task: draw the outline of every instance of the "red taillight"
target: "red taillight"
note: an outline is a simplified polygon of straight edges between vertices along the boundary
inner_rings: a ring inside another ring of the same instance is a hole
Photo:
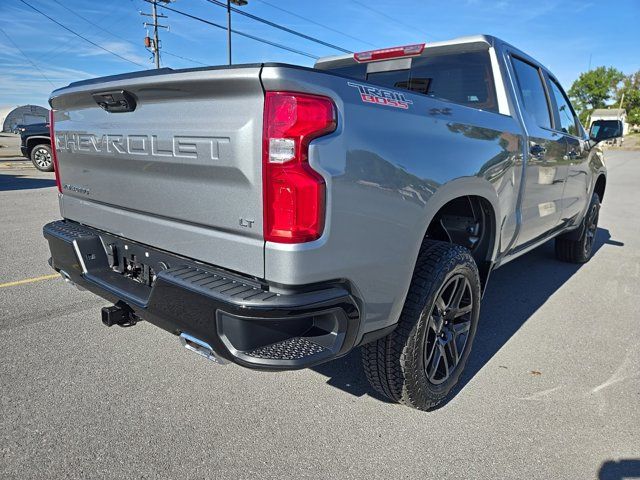
[[[420,44],[416,44],[369,51],[354,53],[354,59],[360,63],[365,62],[409,56],[420,55],[423,51],[425,47],[424,43]]]
[[[264,212],[264,238],[268,241],[284,243],[300,243],[315,240],[321,236],[324,225],[325,184],[323,178],[308,165],[308,147],[311,140],[336,130],[336,114],[333,102],[329,98],[305,94],[285,92],[266,92],[263,133],[263,190]]]
[[[53,109],[49,111],[49,128],[51,147],[51,151],[54,168],[56,183],[59,192],[62,193],[59,169],[57,157],[55,137],[54,134],[54,111]]]

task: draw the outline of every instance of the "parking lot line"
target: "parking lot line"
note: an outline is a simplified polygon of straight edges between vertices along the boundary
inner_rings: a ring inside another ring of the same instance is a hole
[[[61,277],[58,273],[52,274],[31,278],[14,281],[0,284],[0,288],[15,286],[25,284],[46,280],[52,279]]]

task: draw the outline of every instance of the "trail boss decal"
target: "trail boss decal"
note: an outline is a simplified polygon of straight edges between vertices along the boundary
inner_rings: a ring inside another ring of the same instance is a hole
[[[390,90],[351,82],[347,85],[358,89],[360,93],[361,99],[364,102],[404,109],[408,109],[413,102],[407,99],[404,94]]]

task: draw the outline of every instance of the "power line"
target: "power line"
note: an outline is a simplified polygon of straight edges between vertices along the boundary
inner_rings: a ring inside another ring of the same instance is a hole
[[[426,36],[424,33],[413,26],[396,19],[390,16],[384,12],[373,8],[366,4],[358,0],[350,0],[354,3],[379,15],[384,17],[393,22],[397,24],[400,24],[417,32],[421,34]]]
[[[51,81],[38,66],[38,65],[29,58],[25,53],[13,40],[4,30],[0,28],[0,30],[7,38],[10,42],[24,57],[27,61],[37,69],[40,74],[51,86],[55,88],[55,85]]]
[[[76,12],[57,0],[52,0],[56,3],[70,12],[96,28],[113,37],[124,41],[132,45],[137,47],[137,45],[131,40],[102,27],[91,20],[80,14]],[[194,59],[173,53],[163,49],[163,53],[167,55],[182,59],[196,64],[203,65],[207,65],[207,64]]]
[[[254,15],[233,7],[230,7],[231,11],[278,29],[305,39],[328,47],[345,53],[352,53],[351,51],[335,45],[310,36],[289,28]],[[217,0],[205,0],[208,2],[227,9],[227,4]]]
[[[117,53],[102,46],[92,41],[59,22],[40,10],[26,2],[25,0],[18,0],[30,8],[43,16],[47,18],[54,23],[78,37],[84,40],[94,46],[123,60],[138,66],[145,68],[145,66],[138,63],[134,61],[122,56]]]
[[[163,50],[163,54],[167,55],[185,60],[189,61],[193,63],[205,66],[208,66],[209,64],[198,61],[193,59],[169,52],[170,51]]]
[[[319,57],[300,50],[295,49],[255,36],[236,30],[232,30],[233,33],[263,43],[294,53],[314,59],[318,59]],[[187,13],[164,5],[157,5],[162,8],[209,25],[226,31],[227,27]],[[143,0],[146,2],[150,2],[152,0]]]
[[[42,53],[39,53],[37,57],[42,60],[46,59],[47,63],[51,63],[51,59],[56,58],[61,55],[75,48],[77,44],[76,36],[71,36],[73,37],[68,37],[65,41],[61,41],[60,44],[53,47]],[[82,29],[78,32],[84,35],[91,30],[89,29]],[[116,18],[109,26],[110,26],[119,21],[122,21]],[[94,27],[101,29],[101,27],[95,24],[91,23]],[[72,10],[68,9],[72,13],[76,13]],[[63,7],[65,5],[59,4]],[[79,17],[84,19],[86,17]]]
[[[265,0],[257,0],[273,8],[310,23],[316,25],[333,32],[343,36],[374,47],[377,45],[362,39],[343,32],[316,21],[307,17],[300,15],[269,2]]]
[[[97,24],[93,21],[80,14],[74,10],[65,5],[61,2],[57,0],[52,0],[57,4],[65,9],[74,15],[80,18],[86,22],[92,25],[98,29],[110,35],[123,40],[130,41],[122,37],[113,33]]]
[[[119,39],[127,42],[135,46],[138,46],[134,42],[129,39],[115,33],[99,25],[92,20],[80,14],[74,10],[65,5],[58,0],[52,0],[57,4],[65,9],[74,15],[80,18],[89,24],[109,35]]]

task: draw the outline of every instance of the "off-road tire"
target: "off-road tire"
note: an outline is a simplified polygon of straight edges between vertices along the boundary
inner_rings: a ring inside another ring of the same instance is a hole
[[[361,350],[365,374],[375,390],[392,400],[420,410],[431,410],[444,400],[458,381],[469,356],[479,317],[481,289],[477,266],[469,251],[463,247],[449,243],[427,240],[421,248],[405,303],[396,329],[384,338],[363,346]],[[428,337],[434,335],[431,329],[437,300],[443,295],[442,289],[460,277],[468,281],[468,320],[470,325],[466,342],[455,366],[447,379],[438,384],[431,383],[426,368],[432,363],[427,359]]]
[[[576,239],[574,232],[564,235],[558,236],[555,240],[555,253],[557,259],[565,262],[581,264],[587,262],[592,257],[596,233],[600,207],[600,200],[598,194],[594,193],[579,230],[581,235]]]
[[[44,144],[38,144],[32,148],[30,154],[30,158],[32,162],[36,169],[40,171],[47,172],[51,172],[54,170],[54,166],[52,154],[50,145]]]

